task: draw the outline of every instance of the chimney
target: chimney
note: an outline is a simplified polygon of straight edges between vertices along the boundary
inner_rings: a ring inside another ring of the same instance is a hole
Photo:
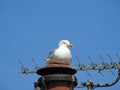
[[[46,66],[42,68],[37,71],[37,74],[41,76],[35,84],[34,83],[35,90],[74,90],[74,87],[77,86],[77,79],[74,75],[77,71],[74,69],[70,67],[70,63],[69,61],[61,60],[48,60],[50,61],[46,61]]]

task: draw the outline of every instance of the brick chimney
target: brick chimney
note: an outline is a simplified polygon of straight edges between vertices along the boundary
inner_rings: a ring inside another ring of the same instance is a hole
[[[74,75],[76,72],[76,70],[70,67],[70,63],[69,61],[61,60],[50,60],[46,62],[46,66],[42,68],[37,71],[37,74],[41,76],[38,80],[39,81],[35,82],[34,87],[35,85],[35,90],[74,90],[74,88],[77,84],[77,80],[75,76]]]

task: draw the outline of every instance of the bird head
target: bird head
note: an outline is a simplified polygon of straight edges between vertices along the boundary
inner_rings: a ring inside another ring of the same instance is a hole
[[[67,46],[65,47],[70,48],[74,46],[67,40],[62,40],[59,42],[59,46]]]

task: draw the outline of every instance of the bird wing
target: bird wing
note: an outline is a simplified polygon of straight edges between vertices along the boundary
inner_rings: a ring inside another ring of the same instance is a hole
[[[47,58],[47,59],[51,59],[55,58],[55,50],[51,50]]]

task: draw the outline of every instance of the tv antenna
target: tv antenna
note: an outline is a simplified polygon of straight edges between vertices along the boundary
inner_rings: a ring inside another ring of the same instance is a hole
[[[95,88],[102,87],[109,87],[115,85],[120,79],[120,58],[119,54],[116,53],[117,59],[118,57],[119,62],[116,63],[113,59],[108,53],[107,56],[110,61],[110,63],[106,63],[105,60],[102,55],[99,54],[99,57],[102,62],[99,64],[95,63],[92,57],[90,56],[88,56],[89,61],[90,59],[90,64],[86,65],[81,63],[80,59],[76,56],[75,57],[78,62],[78,64],[76,66],[78,67],[74,68],[74,69],[79,72],[80,71],[84,71],[86,72],[88,76],[93,77],[90,73],[89,71],[97,71],[103,78],[104,76],[105,75],[101,72],[104,70],[106,70],[110,71],[110,73],[114,76],[116,76],[116,79],[115,80],[110,82],[111,83],[94,83],[93,80],[89,79],[88,81],[84,82],[81,83],[76,86],[75,88],[87,88],[87,90],[94,90]],[[29,69],[25,67],[21,61],[22,60],[18,60],[22,67],[21,66],[21,70],[20,73],[25,74],[27,74],[38,73],[36,72],[42,68],[44,67],[39,67],[33,58],[32,60],[35,66],[34,70],[27,70]],[[117,70],[117,74],[116,74],[111,70],[115,69]]]
[[[89,60],[90,58],[91,64],[87,65],[81,64],[80,66],[78,63],[78,68],[76,68],[76,70],[80,71],[84,71],[88,70],[86,71],[94,70],[98,71],[99,74],[104,77],[103,73],[100,71],[105,70],[109,70],[111,74],[115,76],[115,75],[112,70],[113,69],[117,69],[118,70],[117,74],[118,73],[116,78],[113,82],[107,83],[98,83],[96,84],[91,80],[90,79],[86,82],[79,84],[81,85],[76,86],[76,88],[87,88],[87,90],[94,90],[95,88],[102,87],[109,87],[115,85],[120,79],[120,61],[118,63],[114,62],[114,61],[110,55],[108,53],[107,55],[111,62],[110,63],[106,63],[104,59],[103,60],[103,56],[99,55],[100,58],[102,62],[103,63],[99,64],[94,63],[93,59],[89,56],[88,55]],[[120,60],[120,57],[117,53],[116,55],[118,58]],[[78,58],[75,59],[80,60]],[[80,67],[83,66],[85,67]]]

